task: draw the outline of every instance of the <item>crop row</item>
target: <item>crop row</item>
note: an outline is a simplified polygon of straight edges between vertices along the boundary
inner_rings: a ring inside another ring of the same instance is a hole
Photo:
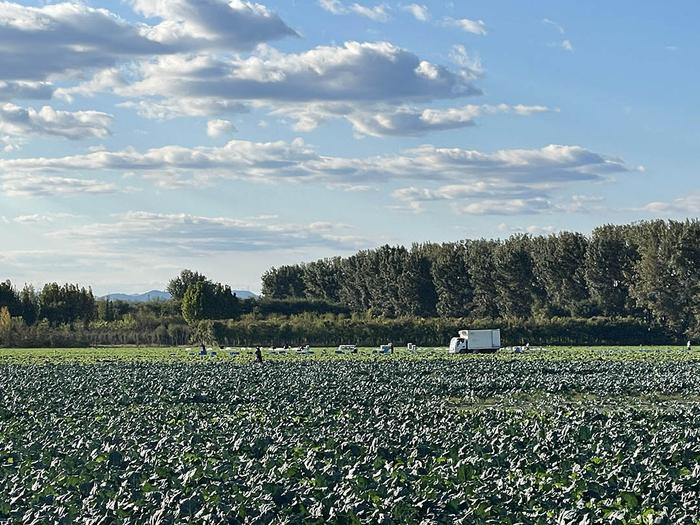
[[[126,363],[0,366],[0,519],[28,523],[378,523],[638,523],[696,523],[700,516],[700,408],[694,401],[700,393],[699,366],[695,361],[670,363],[396,359],[392,360],[274,362],[259,366],[228,363]]]

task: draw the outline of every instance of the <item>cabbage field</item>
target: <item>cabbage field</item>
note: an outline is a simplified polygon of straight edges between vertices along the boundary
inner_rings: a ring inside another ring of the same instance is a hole
[[[203,523],[308,524],[557,523],[700,524],[700,352],[659,348],[561,348],[517,354],[506,351],[484,356],[448,356],[443,348],[378,356],[365,349],[356,355],[337,355],[328,349],[309,356],[268,356],[262,365],[253,364],[250,353],[201,358],[183,349],[0,350],[0,523]]]

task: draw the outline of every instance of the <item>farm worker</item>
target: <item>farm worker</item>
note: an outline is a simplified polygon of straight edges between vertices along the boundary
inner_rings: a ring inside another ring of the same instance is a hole
[[[389,345],[389,349],[391,354],[393,354],[394,348],[393,342],[390,342]]]
[[[261,349],[258,345],[258,347],[256,347],[255,356],[255,362],[257,363],[261,363],[263,362]]]
[[[692,347],[691,342],[689,339],[687,342],[687,349],[688,351],[692,350]]]
[[[205,355],[207,354],[206,347],[204,343],[205,342],[202,342],[200,351],[200,355]]]

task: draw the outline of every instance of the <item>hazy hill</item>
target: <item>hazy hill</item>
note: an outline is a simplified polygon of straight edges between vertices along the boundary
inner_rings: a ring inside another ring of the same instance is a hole
[[[167,291],[153,290],[140,294],[112,293],[99,298],[102,299],[108,299],[113,301],[136,302],[163,301],[168,300],[172,297]],[[233,290],[240,299],[246,299],[256,297],[258,297],[250,291],[240,290]]]

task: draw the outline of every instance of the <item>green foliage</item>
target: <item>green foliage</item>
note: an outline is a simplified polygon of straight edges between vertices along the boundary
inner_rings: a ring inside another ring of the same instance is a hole
[[[351,312],[347,306],[339,303],[334,303],[323,300],[309,299],[271,299],[263,297],[258,299],[254,298],[240,301],[240,314],[253,314],[257,317],[286,316],[305,314],[314,314],[318,315],[333,314],[339,315],[344,314],[349,315]]]
[[[637,232],[637,239],[639,258],[635,265],[636,277],[631,286],[631,293],[639,305],[657,322],[677,333],[692,333],[698,322],[698,306],[700,302],[700,221],[673,222],[656,221],[641,224]]]
[[[186,269],[167,286],[175,300],[136,305],[122,302],[96,301],[90,290],[73,285],[47,284],[38,294],[28,285],[20,292],[8,281],[0,283],[0,304],[23,323],[13,323],[11,345],[39,346],[138,343],[171,344],[188,340],[196,323],[202,320],[245,320],[245,326],[258,323],[253,336],[228,336],[253,343],[292,336],[299,341],[321,341],[334,345],[345,337],[370,343],[409,336],[408,342],[443,345],[455,328],[496,327],[513,330],[513,339],[539,340],[544,343],[646,342],[657,336],[659,342],[700,337],[700,220],[643,222],[625,226],[601,226],[590,237],[566,232],[546,237],[516,235],[504,240],[481,240],[439,244],[418,244],[408,247],[386,245],[347,256],[270,269],[263,277],[264,298],[240,301],[227,285],[212,282],[203,275]],[[404,332],[385,329],[393,318]],[[450,326],[450,334],[436,327]],[[634,325],[636,334],[627,329]]]
[[[382,246],[373,250],[363,250],[351,256],[271,269],[263,278],[263,291],[266,297],[277,298],[338,299],[353,312],[389,318],[408,316],[427,317],[438,315],[442,317],[462,316],[472,319],[547,319],[553,317],[623,317],[632,316],[680,336],[699,336],[700,330],[700,220],[678,222],[661,220],[624,226],[601,226],[590,237],[570,232],[534,238],[525,234],[498,241],[482,240],[454,243],[415,245],[410,249],[400,246]]]
[[[332,303],[338,303],[340,299],[340,258],[336,257],[329,259],[324,259],[303,265],[303,282],[306,298],[325,301]]]
[[[8,309],[11,315],[19,315],[21,312],[21,307],[20,298],[12,284],[9,280],[0,283],[0,308],[4,307]]]
[[[524,523],[697,523],[700,517],[697,489],[700,479],[700,385],[697,380],[698,354],[655,351],[643,358],[609,359],[611,352],[591,350],[587,360],[571,359],[574,354],[544,351],[521,355],[431,357],[361,356],[335,359],[267,360],[263,366],[217,358],[166,359],[162,362],[105,355],[94,351],[102,360],[96,364],[31,362],[0,365],[4,382],[0,394],[0,519],[9,523],[315,523]]]
[[[305,297],[304,271],[300,265],[293,266],[282,266],[278,268],[272,268],[264,273],[262,277],[262,292],[267,297],[276,299],[291,298],[301,298]]]
[[[586,254],[585,269],[586,282],[593,302],[596,308],[606,316],[622,316],[632,314],[634,309],[630,295],[630,286],[634,279],[634,268],[635,262],[638,258],[638,252],[629,227],[621,226],[606,225],[595,229],[592,234]]]
[[[27,325],[34,325],[39,318],[40,310],[40,298],[32,285],[25,285],[22,290],[19,297],[20,303],[21,314],[24,321]]]
[[[215,284],[208,280],[200,280],[189,286],[184,295],[181,306],[183,318],[190,324],[206,319],[223,319],[236,317],[239,313],[240,306],[239,301],[228,285],[223,285],[219,283]]]
[[[0,343],[5,344],[9,344],[10,340],[12,325],[12,319],[10,311],[7,306],[0,306]]]
[[[470,282],[473,287],[473,305],[470,313],[472,317],[484,319],[497,318],[500,313],[499,302],[495,287],[496,269],[494,258],[494,252],[499,243],[493,241],[479,240],[467,243],[467,269]],[[456,274],[452,279],[457,279]]]
[[[39,318],[47,320],[51,324],[71,324],[77,321],[81,321],[86,324],[95,319],[97,311],[95,299],[92,290],[70,284],[59,285],[56,283],[45,284],[39,295]]]
[[[585,273],[585,264],[588,247],[588,240],[582,234],[565,232],[555,235],[534,239],[531,251],[536,281],[541,286],[540,303],[546,302],[548,312],[560,315],[583,316],[588,314],[587,304],[589,297]]]
[[[205,319],[205,315],[207,307],[206,302],[206,288],[205,283],[200,281],[189,285],[182,299],[182,315],[186,322],[191,325],[200,320]]]
[[[490,320],[426,318],[409,317],[388,319],[358,315],[351,317],[342,316],[301,314],[295,316],[260,319],[253,316],[244,316],[238,320],[231,320],[213,323],[216,338],[220,345],[242,345],[247,346],[308,343],[317,346],[329,346],[347,343],[369,346],[374,346],[381,342],[393,341],[396,345],[404,345],[410,342],[422,346],[446,346],[451,337],[466,326],[476,329],[502,328],[503,345],[536,344],[641,344],[680,343],[679,339],[658,329],[650,329],[643,321],[632,318],[598,318],[580,319],[567,317],[535,320],[531,319]]]
[[[187,290],[190,286],[200,282],[204,282],[208,279],[203,275],[186,269],[181,271],[180,275],[170,281],[167,287],[167,290],[176,301],[182,301]]]
[[[473,308],[474,289],[467,265],[467,256],[465,245],[458,243],[445,245],[444,249],[440,249],[433,263],[431,270],[437,298],[436,311],[442,317],[463,317],[469,315]]]
[[[533,270],[533,260],[529,244],[530,240],[528,236],[514,236],[507,241],[499,244],[493,251],[494,275],[493,285],[498,298],[499,312],[504,318],[523,319],[531,317],[533,310],[533,303],[542,290],[538,289]]]

